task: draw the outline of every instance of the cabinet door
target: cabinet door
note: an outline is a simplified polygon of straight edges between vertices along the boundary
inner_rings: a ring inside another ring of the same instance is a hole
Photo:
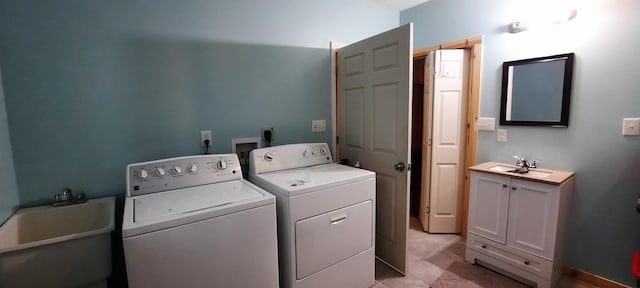
[[[471,172],[471,183],[469,208],[468,227],[469,232],[503,244],[505,244],[506,239],[507,219],[509,200],[509,177],[479,172]]]
[[[547,259],[552,260],[555,247],[555,240],[557,224],[560,191],[559,186],[515,179],[512,178],[509,204],[509,208],[507,245],[533,254]]]

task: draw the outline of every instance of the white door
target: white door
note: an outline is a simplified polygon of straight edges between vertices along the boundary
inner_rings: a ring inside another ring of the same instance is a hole
[[[339,64],[338,81],[338,128],[340,157],[360,162],[362,167],[376,172],[376,256],[399,271],[405,273],[407,264],[406,247],[406,239],[408,226],[410,147],[410,134],[412,82],[412,33],[413,27],[411,23],[340,49],[338,53]]]
[[[428,103],[424,112],[425,118],[424,126],[427,127],[427,153],[423,153],[423,163],[427,163],[423,179],[429,195],[428,208],[421,211],[421,213],[428,213],[428,231],[432,233],[460,233],[462,228],[462,201],[464,189],[465,161],[465,151],[467,139],[467,91],[469,52],[463,49],[436,50],[429,54],[427,62],[432,61],[431,70],[425,71],[425,76],[434,80],[428,82],[434,86],[424,90],[431,92],[424,102]]]

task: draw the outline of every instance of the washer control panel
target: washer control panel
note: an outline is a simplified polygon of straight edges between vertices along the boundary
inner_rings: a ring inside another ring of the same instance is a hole
[[[328,144],[324,143],[304,143],[302,144],[292,144],[255,149],[250,152],[250,165],[251,173],[257,174],[281,170],[332,163],[332,159]]]
[[[233,180],[237,180],[242,179],[241,167],[238,158],[236,154],[213,154],[211,155],[201,155],[172,158],[131,164],[127,166],[127,197],[191,187]]]

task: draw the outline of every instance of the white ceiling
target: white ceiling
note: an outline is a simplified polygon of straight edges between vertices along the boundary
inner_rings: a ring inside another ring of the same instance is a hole
[[[385,6],[395,9],[399,11],[418,5],[428,1],[430,0],[369,0],[369,1],[384,5]]]

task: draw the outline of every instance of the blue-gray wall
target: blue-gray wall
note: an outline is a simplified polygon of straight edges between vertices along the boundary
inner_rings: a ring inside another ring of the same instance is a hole
[[[12,213],[19,203],[18,198],[18,191],[16,181],[13,158],[7,121],[5,98],[3,91],[2,76],[0,72],[0,224],[2,224]]]
[[[26,0],[22,1],[0,1],[0,60],[3,66],[6,106],[21,205],[28,206],[49,202],[62,187],[83,190],[91,197],[123,194],[125,187],[125,167],[127,163],[202,153],[199,142],[199,130],[213,130],[213,153],[231,153],[231,138],[259,137],[261,127],[275,127],[274,144],[297,142],[330,142],[331,131],[311,134],[311,119],[325,119],[331,128],[330,55],[329,42],[349,43],[398,26],[399,13],[366,0],[295,1],[291,0],[264,1],[242,0],[232,1],[172,0],[100,1],[95,0],[51,1]]]
[[[480,116],[499,118],[502,62],[572,52],[576,54],[569,128],[552,128],[507,126],[499,127],[508,129],[508,143],[497,143],[495,132],[479,132],[478,162],[493,161],[512,163],[511,155],[525,156],[529,159],[542,159],[540,166],[577,172],[576,184],[568,230],[569,236],[566,249],[567,265],[579,269],[630,285],[636,285],[630,271],[632,253],[640,248],[640,215],[635,212],[636,199],[640,193],[640,137],[622,137],[622,117],[640,117],[640,67],[636,60],[640,45],[640,0],[581,1],[577,18],[565,24],[512,34],[506,32],[508,23],[515,20],[517,0],[431,0],[425,4],[400,12],[401,23],[414,22],[414,48],[421,48],[477,36],[484,36]]]
[[[499,117],[501,62],[569,52],[576,52],[576,67],[569,129],[509,127],[508,143],[497,143],[493,132],[480,132],[478,161],[511,161],[510,155],[517,154],[543,160],[541,166],[577,171],[577,186],[572,208],[567,255],[570,266],[629,284],[634,283],[628,270],[632,251],[640,250],[640,218],[634,211],[635,199],[640,192],[640,138],[620,137],[622,117],[640,117],[640,66],[631,64],[640,47],[639,2],[634,0],[588,1],[573,21],[556,27],[513,34],[504,33],[514,13],[515,0],[434,0],[399,14],[365,0],[289,1],[207,1],[203,0],[71,1],[0,0],[0,56],[5,102],[0,101],[0,171],[0,221],[17,202],[26,205],[47,201],[64,186],[85,190],[92,197],[124,193],[124,166],[132,162],[200,153],[199,130],[213,130],[215,153],[229,152],[231,138],[258,136],[260,127],[275,126],[275,144],[306,141],[330,141],[329,133],[311,134],[309,121],[331,117],[328,41],[349,43],[408,22],[415,22],[414,47],[421,48],[484,34],[481,117]],[[14,166],[6,159],[13,147]]]

